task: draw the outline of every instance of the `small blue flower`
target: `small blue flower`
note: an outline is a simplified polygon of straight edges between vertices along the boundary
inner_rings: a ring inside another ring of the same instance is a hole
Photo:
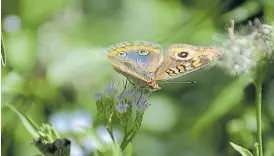
[[[100,93],[96,93],[95,96],[96,101],[99,101],[101,99],[102,95]]]
[[[111,95],[115,94],[116,90],[113,88],[110,87],[105,89],[105,93],[110,96]]]
[[[127,112],[126,111],[126,110],[128,106],[127,104],[120,104],[116,106],[116,110],[121,113]]]
[[[117,101],[120,105],[121,104],[123,99],[123,95],[122,94],[118,96],[117,97]]]
[[[140,101],[137,105],[137,109],[141,110],[142,111],[146,110],[148,107],[148,103],[144,102],[145,103],[140,103]]]

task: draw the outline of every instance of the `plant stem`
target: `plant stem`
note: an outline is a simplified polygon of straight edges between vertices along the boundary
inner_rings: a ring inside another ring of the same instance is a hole
[[[115,139],[113,135],[112,128],[106,127],[108,128],[106,128],[113,142],[114,143],[115,143]]]
[[[121,150],[124,151],[129,142],[128,143],[127,137],[128,139],[128,133],[126,133],[123,138],[122,142],[120,146]]]
[[[130,145],[130,143],[137,132],[132,129],[128,132],[124,131],[126,132],[123,138],[122,142],[120,146],[121,150],[124,151],[128,145],[129,143]],[[131,135],[132,135],[129,140],[128,137]]]
[[[256,91],[256,112],[257,128],[257,140],[259,144],[259,156],[263,156],[263,150],[262,146],[263,148],[262,141],[262,124],[261,120],[262,116],[261,118],[262,98],[262,84],[261,82],[257,82],[255,83]]]
[[[255,156],[259,156],[260,155],[259,152],[259,143],[256,142],[254,145],[253,154]]]
[[[131,142],[132,140],[135,136],[137,132],[138,131],[134,131],[132,135],[129,139],[128,141]]]
[[[132,156],[132,143],[129,143],[126,148],[125,151],[125,156]]]
[[[111,123],[112,121],[113,111],[110,115],[110,117],[109,117],[107,125],[105,126],[113,142],[114,143],[115,143],[115,139],[113,135],[113,128]]]

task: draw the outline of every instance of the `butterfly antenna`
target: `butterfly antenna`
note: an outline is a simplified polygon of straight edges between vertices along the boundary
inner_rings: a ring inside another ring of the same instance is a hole
[[[174,81],[176,82],[172,81],[174,82],[170,81],[172,82],[164,81],[166,82],[160,82],[163,83],[176,83],[176,84],[180,83],[187,84],[192,84],[197,82],[195,81]]]

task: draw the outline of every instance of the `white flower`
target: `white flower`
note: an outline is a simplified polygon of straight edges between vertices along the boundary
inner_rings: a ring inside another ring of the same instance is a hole
[[[98,147],[99,146],[98,143],[95,142],[93,137],[89,136],[85,137],[81,139],[81,144],[85,150],[89,153],[95,151]]]
[[[229,73],[233,75],[237,75],[241,74],[246,73],[252,69],[256,64],[257,60],[255,51],[256,49],[253,43],[254,36],[244,36],[242,37],[236,37],[228,40],[224,42],[222,46],[223,54],[221,58],[220,66],[226,68]]]
[[[66,119],[68,119],[70,115],[64,112],[60,112],[53,114],[50,118],[50,122],[53,126],[58,132],[68,132],[70,129],[68,122],[68,120]]]
[[[78,111],[74,112],[71,116],[70,124],[71,128],[70,127],[71,131],[76,132],[83,132],[85,128],[90,128],[92,123],[92,119],[90,115],[87,112],[83,111]]]
[[[76,144],[73,143],[71,146],[70,153],[71,156],[84,156],[84,152],[80,146]]]
[[[53,126],[59,132],[81,132],[86,128],[90,128],[92,124],[92,118],[87,112],[78,110],[72,113],[66,112],[58,112],[54,114],[50,117],[50,122]]]
[[[219,66],[225,69],[230,74],[235,76],[236,75],[244,74],[248,73],[254,69],[258,62],[263,56],[267,57],[271,56],[273,52],[274,44],[273,37],[270,36],[273,31],[273,27],[268,25],[262,25],[261,23],[257,29],[253,25],[251,28],[252,32],[247,35],[240,35],[242,34],[236,35],[234,33],[234,27],[233,22],[231,28],[229,28],[229,38],[222,43],[221,47],[223,55],[218,62]],[[258,21],[257,24],[258,26]]]
[[[264,56],[268,57],[268,58],[272,56],[273,55],[274,47],[274,35],[273,26],[264,24],[262,24],[259,29],[258,32],[257,38],[256,39],[258,43],[257,46],[258,46],[258,50],[262,52]]]

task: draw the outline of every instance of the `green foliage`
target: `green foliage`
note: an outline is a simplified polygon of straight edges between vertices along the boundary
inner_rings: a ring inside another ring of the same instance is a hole
[[[70,154],[70,146],[71,142],[69,140],[65,139],[59,139],[60,137],[59,135],[54,128],[50,125],[46,124],[42,124],[42,126],[38,127],[36,123],[31,119],[19,111],[14,107],[11,105],[7,105],[20,119],[28,131],[32,135],[34,139],[33,143],[40,151],[43,155],[48,156],[69,156]]]
[[[28,131],[34,138],[39,136],[38,132],[39,130],[39,128],[37,124],[30,118],[22,113],[13,106],[9,104],[5,105],[10,108],[20,119],[23,124]]]
[[[251,152],[248,150],[242,147],[231,142],[230,141],[231,146],[236,150],[243,156],[253,156]]]
[[[205,111],[202,115],[196,122],[192,129],[192,132],[194,135],[201,132],[206,128],[210,127],[213,123],[219,120],[223,117],[229,112],[236,106],[240,104],[243,99],[244,94],[244,90],[251,82],[252,81],[245,77],[247,76],[242,76],[244,77],[240,77],[229,84],[225,87],[224,88],[214,100],[207,111]]]

